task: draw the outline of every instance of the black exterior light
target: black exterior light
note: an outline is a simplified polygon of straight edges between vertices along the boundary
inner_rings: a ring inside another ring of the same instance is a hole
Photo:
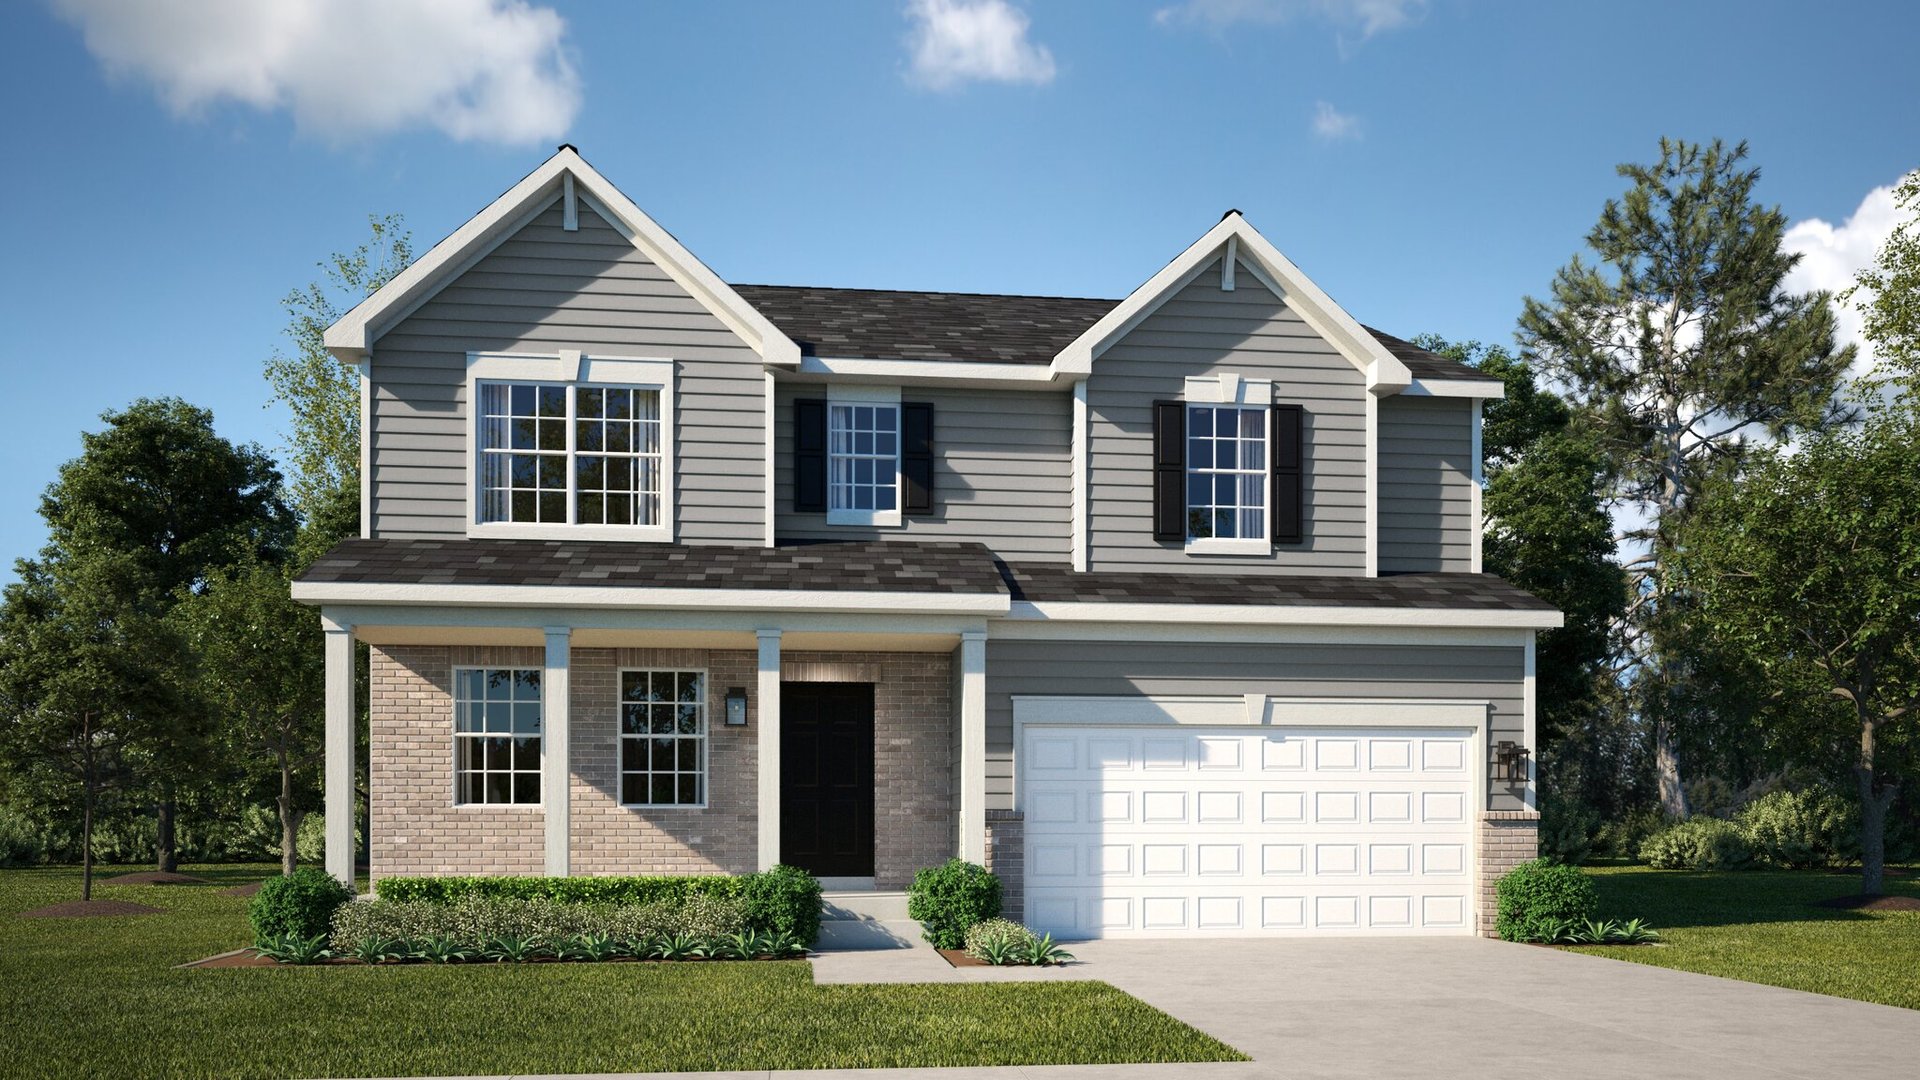
[[[726,726],[745,726],[747,722],[747,693],[744,687],[732,687],[727,692],[724,699]]]
[[[1528,748],[1510,740],[1500,740],[1495,747],[1495,779],[1514,781],[1524,781],[1528,776],[1527,762],[1530,756]]]

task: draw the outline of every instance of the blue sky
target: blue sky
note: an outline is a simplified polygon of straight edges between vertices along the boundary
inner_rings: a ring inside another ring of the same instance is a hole
[[[285,326],[279,298],[315,275],[315,261],[364,238],[367,214],[401,212],[424,250],[567,140],[721,275],[732,281],[1121,296],[1235,206],[1358,318],[1393,332],[1508,341],[1522,296],[1542,293],[1621,184],[1614,164],[1653,157],[1658,137],[1749,139],[1764,176],[1758,193],[1797,221],[1794,243],[1810,253],[1801,285],[1842,286],[1892,225],[1884,189],[1920,163],[1920,123],[1909,72],[1920,4],[1497,3],[1490,0],[874,0],[825,3],[574,4],[556,0],[453,0],[432,10],[394,0],[292,0],[271,8],[239,0],[53,0],[0,7],[0,142],[9,152],[0,180],[0,354],[12,391],[0,483],[0,557],[30,555],[42,541],[37,496],[100,413],[143,395],[175,394],[214,409],[223,434],[277,448],[284,428],[259,372]]]

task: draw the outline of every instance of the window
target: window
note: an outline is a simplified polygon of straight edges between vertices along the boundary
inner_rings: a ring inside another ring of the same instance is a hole
[[[1186,419],[1187,538],[1189,547],[1226,549],[1243,543],[1251,549],[1265,550],[1268,544],[1267,511],[1269,483],[1268,410],[1261,406],[1188,404]]]
[[[625,670],[620,673],[620,739],[621,803],[633,806],[704,806],[706,799],[706,753],[707,747],[706,674],[700,671]]]
[[[455,668],[454,677],[455,800],[462,804],[538,804],[541,800],[541,668]]]
[[[896,403],[832,402],[828,410],[828,510],[830,523],[874,524],[899,523],[899,436],[900,406]]]
[[[489,525],[559,525],[664,527],[664,437],[660,390],[634,387],[485,382],[479,384],[478,433],[479,477],[479,523]]]

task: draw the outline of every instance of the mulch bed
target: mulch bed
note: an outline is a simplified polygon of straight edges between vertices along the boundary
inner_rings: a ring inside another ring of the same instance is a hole
[[[984,961],[968,954],[962,949],[938,949],[938,953],[953,967],[991,966]]]
[[[52,905],[19,913],[21,918],[62,918],[161,914],[164,910],[145,905],[115,900],[99,900],[83,901],[75,900]]]
[[[1817,902],[1815,906],[1832,909],[1856,911],[1883,912],[1890,911],[1920,911],[1920,898],[1901,895],[1877,895],[1873,896],[1847,896]]]
[[[218,895],[236,897],[251,897],[257,894],[263,886],[263,880],[220,890]]]
[[[135,872],[104,879],[101,883],[112,885],[165,885],[206,884],[207,879],[190,875],[170,872]]]

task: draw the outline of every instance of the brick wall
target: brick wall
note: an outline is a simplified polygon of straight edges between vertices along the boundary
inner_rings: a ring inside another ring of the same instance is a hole
[[[1495,936],[1497,905],[1496,887],[1499,880],[1509,870],[1536,857],[1539,816],[1536,811],[1488,811],[1482,816],[1479,826],[1479,850],[1477,867],[1478,915],[1478,932],[1485,937]]]
[[[1001,879],[1003,890],[1002,916],[1014,921],[1022,921],[1024,916],[1024,814],[1014,810],[987,810],[986,867]]]

